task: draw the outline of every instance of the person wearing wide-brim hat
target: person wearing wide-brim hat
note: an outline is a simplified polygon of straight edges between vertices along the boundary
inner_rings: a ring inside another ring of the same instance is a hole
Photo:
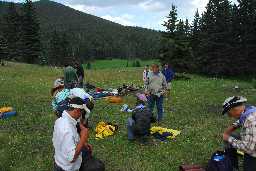
[[[246,105],[247,99],[243,97],[239,96],[234,96],[226,99],[223,104],[223,110],[222,115],[226,114],[231,117],[237,119],[238,119],[233,125],[226,129],[223,135],[223,140],[227,142],[234,148],[243,151],[245,155],[244,156],[244,171],[256,171],[256,107],[252,106]],[[233,132],[239,128],[241,128],[241,130],[240,134],[241,138],[239,139],[236,138],[232,136]]]
[[[53,88],[51,90],[51,95],[54,96],[59,92],[64,89],[64,79],[63,78],[59,78],[55,80],[54,83]]]

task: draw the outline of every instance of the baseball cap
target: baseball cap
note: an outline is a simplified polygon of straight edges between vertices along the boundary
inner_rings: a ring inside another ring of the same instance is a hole
[[[88,108],[84,100],[79,97],[73,97],[75,98],[71,98],[69,103],[69,107],[73,107],[72,108],[84,110],[86,113],[86,118],[88,118],[90,113],[92,112],[88,109]]]
[[[235,107],[239,106],[245,103],[246,101],[247,103],[247,99],[241,96],[233,96],[228,98],[224,101],[223,106],[223,110],[222,114],[224,115],[226,113],[231,109]]]

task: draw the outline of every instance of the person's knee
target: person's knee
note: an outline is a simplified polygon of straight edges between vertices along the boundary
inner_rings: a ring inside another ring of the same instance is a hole
[[[127,127],[129,127],[133,126],[134,122],[134,121],[130,116],[127,120]]]

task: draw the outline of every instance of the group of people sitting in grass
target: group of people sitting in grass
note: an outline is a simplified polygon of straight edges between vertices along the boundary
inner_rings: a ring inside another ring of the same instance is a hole
[[[94,107],[94,103],[93,99],[82,87],[84,74],[81,74],[82,69],[80,67],[80,74],[76,68],[77,67],[68,66],[64,70],[64,78],[56,80],[52,92],[53,99],[52,102],[52,106],[58,118],[55,122],[53,136],[53,145],[55,150],[54,161],[54,171],[67,171],[84,170],[83,166],[88,155],[91,155],[92,151],[92,147],[88,142],[89,133],[88,126],[88,119]],[[143,73],[143,78],[145,90],[144,93],[139,94],[136,96],[137,100],[131,116],[127,120],[128,139],[131,140],[139,139],[149,135],[150,125],[153,122],[161,122],[163,118],[163,101],[164,97],[170,90],[170,84],[174,76],[173,70],[166,64],[161,72],[158,65],[154,63],[150,70],[147,65]],[[239,120],[235,123],[224,132],[223,139],[228,144],[227,149],[238,149],[244,151],[244,171],[256,171],[256,107],[244,105],[247,101],[244,97],[236,97],[227,98],[223,104],[223,114],[227,113],[230,116]],[[238,128],[241,128],[239,138],[233,134]],[[156,103],[157,109],[157,117],[153,117],[153,110]]]

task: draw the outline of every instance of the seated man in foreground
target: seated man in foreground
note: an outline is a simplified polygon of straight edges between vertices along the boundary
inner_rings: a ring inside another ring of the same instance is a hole
[[[229,116],[233,118],[238,119],[238,121],[228,128],[226,130],[223,135],[223,139],[229,143],[232,147],[242,151],[245,153],[243,167],[244,165],[244,171],[256,171],[256,107],[252,106],[246,106],[247,99],[246,99],[242,97],[231,97],[227,99],[226,99],[224,103],[223,104],[223,114],[227,113],[228,115]],[[241,128],[241,132],[240,133],[241,139],[238,139],[232,136],[233,132],[239,128]]]
[[[75,171],[80,169],[82,162],[82,151],[84,152],[87,150],[91,151],[91,145],[88,144],[88,129],[81,124],[79,125],[80,129],[80,136],[78,133],[77,127],[78,121],[82,114],[86,108],[85,102],[79,97],[75,97],[70,100],[70,104],[68,110],[64,111],[61,118],[57,119],[54,126],[53,138],[52,140],[55,151],[54,160],[55,158],[54,165],[54,171]]]

